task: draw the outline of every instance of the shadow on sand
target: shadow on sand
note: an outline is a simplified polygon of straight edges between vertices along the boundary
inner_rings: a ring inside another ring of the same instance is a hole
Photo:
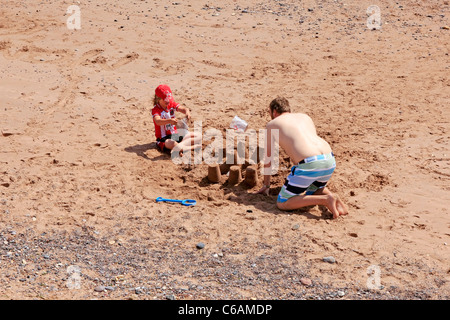
[[[137,145],[126,147],[124,150],[127,152],[134,153],[143,158],[147,160],[155,161],[164,160],[170,159],[170,155],[163,153],[159,152],[159,155],[155,157],[151,158],[147,156],[146,152],[149,150],[153,149],[158,150],[156,144],[156,142],[152,142],[147,144]]]
[[[251,188],[243,181],[238,184],[233,185],[225,181],[220,188],[224,193],[224,197],[225,201],[231,201],[248,207],[249,206],[267,213],[276,214],[299,214],[311,219],[317,220],[328,219],[332,219],[332,214],[327,208],[320,206],[311,206],[289,211],[279,210],[276,204],[278,194],[282,186],[271,188],[268,196],[260,194],[256,194],[254,190],[250,191]],[[199,187],[206,187],[212,184],[205,176],[199,183]],[[320,217],[316,214],[311,213],[312,209],[318,207],[320,211]]]

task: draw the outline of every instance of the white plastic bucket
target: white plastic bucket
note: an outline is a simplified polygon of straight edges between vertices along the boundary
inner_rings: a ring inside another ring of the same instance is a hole
[[[230,128],[234,129],[239,132],[245,132],[245,131],[247,128],[248,124],[243,120],[237,116],[235,116],[232,121],[230,125]]]

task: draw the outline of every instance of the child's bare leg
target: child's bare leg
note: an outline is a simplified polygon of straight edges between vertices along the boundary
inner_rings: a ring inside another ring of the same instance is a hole
[[[197,144],[201,143],[202,138],[201,135],[199,135],[193,132],[190,132],[183,138],[182,143],[184,143],[188,144],[190,142],[191,145]]]
[[[316,195],[321,195],[325,194],[328,195],[332,195],[331,191],[326,187],[322,188],[320,188],[313,194]]]
[[[183,154],[184,149],[182,145],[180,145],[182,144],[175,141],[174,142],[172,146],[172,148],[167,147],[171,150],[171,154],[176,153],[180,154],[178,155],[180,156],[184,155]]]
[[[183,151],[186,150],[190,150],[195,148],[199,146],[201,141],[201,137],[197,137],[194,133],[188,133],[183,139],[180,143],[177,144],[177,148],[181,148],[179,149]]]
[[[171,154],[175,152],[176,153],[178,153],[181,157],[183,154],[183,146],[179,143],[174,140],[170,139],[167,139],[165,142],[165,147],[170,150],[171,150]]]
[[[194,149],[201,148],[201,137],[196,136],[194,133],[188,133],[183,139],[182,141],[178,143],[174,141],[173,147],[171,149],[171,153],[175,152],[182,156],[184,151],[189,151]]]
[[[339,216],[339,212],[336,206],[336,198],[332,195],[299,195],[288,199],[286,202],[282,203],[277,202],[277,207],[282,210],[293,210],[301,208],[307,206],[322,205],[327,207],[333,214],[333,218],[337,218]]]
[[[168,138],[165,142],[165,147],[170,150],[173,150],[176,145],[178,144],[175,140],[169,139]]]
[[[185,151],[191,150],[199,148],[201,148],[201,144],[184,144],[181,142],[176,145],[172,151],[173,152],[180,152],[180,156]]]

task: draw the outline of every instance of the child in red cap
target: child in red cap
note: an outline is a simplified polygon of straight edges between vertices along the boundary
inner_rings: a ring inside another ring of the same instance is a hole
[[[175,102],[170,87],[166,85],[160,85],[155,89],[154,105],[152,112],[153,119],[155,126],[155,133],[157,140],[157,145],[160,150],[169,153],[178,145],[177,149],[181,152],[186,149],[188,145],[192,147],[195,143],[189,140],[194,139],[194,134],[189,132],[184,136],[178,132],[176,126],[178,121],[175,115],[175,110],[185,114],[187,119],[190,120],[191,116],[188,108],[181,106]]]

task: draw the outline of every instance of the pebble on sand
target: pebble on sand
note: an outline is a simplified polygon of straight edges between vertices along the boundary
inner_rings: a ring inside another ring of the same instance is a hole
[[[105,290],[105,286],[100,285],[96,287],[95,286],[94,291],[99,292],[104,292]]]
[[[203,249],[205,246],[205,244],[201,242],[200,242],[196,244],[197,249]]]
[[[312,284],[312,280],[308,278],[301,278],[300,281],[303,285],[307,286],[311,286]]]
[[[324,257],[323,260],[325,262],[331,263],[335,263],[336,261],[336,259],[332,256],[327,256],[329,257]]]

